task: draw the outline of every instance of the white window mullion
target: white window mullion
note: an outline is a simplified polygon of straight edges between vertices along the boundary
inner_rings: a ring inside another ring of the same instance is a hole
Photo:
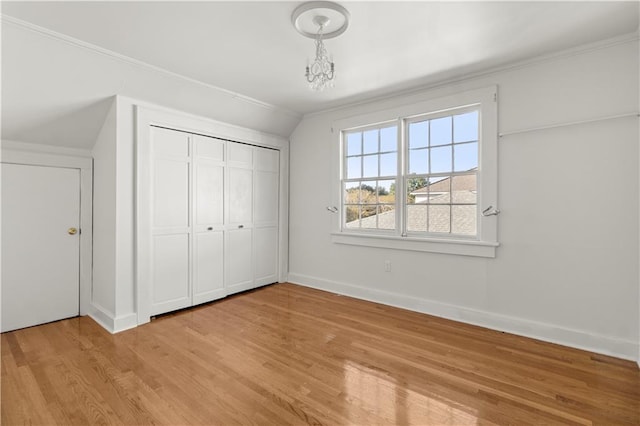
[[[408,125],[404,119],[399,118],[397,123],[398,131],[398,174],[396,178],[396,204],[397,232],[399,236],[404,237],[406,236],[407,228],[406,230],[407,219],[405,177],[408,171],[408,145],[406,141],[406,126]]]

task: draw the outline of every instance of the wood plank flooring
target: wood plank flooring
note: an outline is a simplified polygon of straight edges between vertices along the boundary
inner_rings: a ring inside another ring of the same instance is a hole
[[[1,415],[2,425],[27,424],[136,424],[278,425],[293,424],[336,425],[413,424],[418,425],[565,424],[640,425],[640,373],[634,363],[293,285],[278,284],[162,317],[135,329],[111,336],[87,316],[2,334]]]

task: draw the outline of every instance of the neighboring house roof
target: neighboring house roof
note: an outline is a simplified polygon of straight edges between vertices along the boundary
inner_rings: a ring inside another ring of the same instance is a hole
[[[407,229],[410,231],[419,231],[440,232],[446,233],[451,232],[455,234],[470,235],[476,235],[476,220],[477,214],[475,205],[456,205],[452,206],[453,222],[449,215],[449,205],[425,204],[414,204],[408,206],[407,213]],[[380,214],[366,217],[361,220],[361,228],[377,229],[395,229],[396,213],[394,209]],[[346,228],[360,228],[359,220],[355,220],[350,222],[346,223]],[[450,229],[450,220],[451,224],[453,229]]]
[[[421,194],[425,194],[428,192],[449,192],[451,187],[451,178],[445,178],[426,186],[411,192],[411,195]],[[477,187],[476,182],[476,174],[472,174],[468,175],[464,175],[456,176],[454,183],[455,185],[454,191],[476,191]],[[476,170],[475,168],[470,170]]]

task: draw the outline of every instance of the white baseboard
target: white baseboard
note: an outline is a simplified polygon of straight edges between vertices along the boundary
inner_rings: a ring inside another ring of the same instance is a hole
[[[432,315],[496,330],[611,356],[629,360],[637,361],[638,353],[638,343],[631,341],[539,322],[458,306],[396,293],[388,292],[320,278],[290,272],[288,278],[291,283],[336,293],[374,302]]]
[[[88,315],[109,332],[113,334],[133,328],[137,326],[137,315],[134,313],[116,317],[106,309],[92,302]]]

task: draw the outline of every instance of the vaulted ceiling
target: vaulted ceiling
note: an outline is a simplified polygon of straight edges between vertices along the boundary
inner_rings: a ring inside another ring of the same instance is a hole
[[[319,111],[401,91],[447,81],[535,57],[638,31],[638,2],[340,2],[351,12],[351,25],[341,37],[325,41],[338,69],[335,88],[322,92],[310,92],[304,78],[304,65],[314,54],[313,41],[298,34],[291,24],[291,13],[301,2],[2,2],[2,78],[3,138],[90,149],[108,106],[108,96],[119,94],[288,137],[304,114]]]

